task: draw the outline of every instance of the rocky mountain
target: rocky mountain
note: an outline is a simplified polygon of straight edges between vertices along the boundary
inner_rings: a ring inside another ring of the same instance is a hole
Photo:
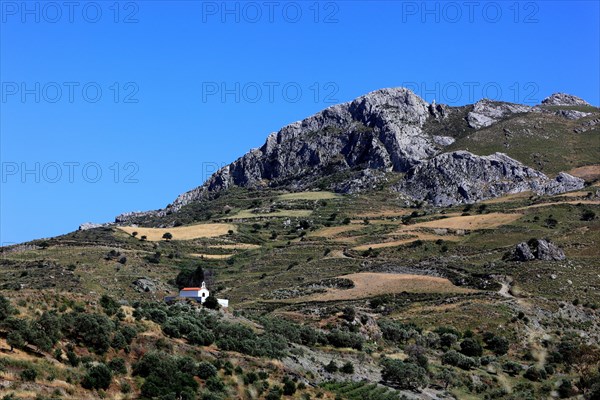
[[[445,147],[452,144],[460,134],[455,125],[448,125],[448,121],[459,120],[462,132],[475,132],[491,127],[510,117],[531,114],[546,114],[570,120],[580,119],[591,114],[568,108],[575,106],[590,106],[583,99],[563,93],[557,93],[543,100],[542,104],[534,107],[484,99],[470,106],[458,107],[428,103],[406,88],[392,88],[374,91],[347,103],[332,106],[308,118],[291,124],[268,136],[266,142],[215,173],[202,185],[181,195],[164,210],[148,212],[156,216],[171,213],[192,202],[204,199],[209,195],[232,187],[257,188],[269,187],[295,191],[319,188],[344,193],[362,192],[386,184],[391,176],[405,175],[392,189],[409,200],[426,201],[439,205],[470,203],[510,193],[529,191],[540,193],[559,193],[583,187],[584,181],[562,172],[554,179],[504,154],[473,154],[467,151],[444,152]],[[123,222],[149,213],[127,213],[117,217],[117,222]],[[436,123],[447,126],[445,136],[431,131],[428,127]]]
[[[541,172],[526,166],[502,153],[498,153],[488,156],[478,156],[466,151],[457,151],[449,153],[443,153],[417,166],[409,172],[397,187],[398,191],[405,194],[414,199],[423,200],[438,206],[447,206],[459,203],[472,203],[487,199],[498,197],[505,194],[532,191],[539,194],[555,194],[582,188],[584,181],[565,173],[559,174],[555,179],[551,179]]]

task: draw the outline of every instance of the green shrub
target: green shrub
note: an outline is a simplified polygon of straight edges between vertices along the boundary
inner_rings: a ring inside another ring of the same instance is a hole
[[[382,373],[382,378],[401,389],[412,390],[418,390],[419,388],[427,386],[428,382],[427,373],[423,368],[411,363],[407,363],[399,360],[387,359],[382,362],[383,366]]]
[[[36,370],[32,368],[28,368],[21,371],[20,376],[23,381],[30,381],[32,382],[36,380],[38,374]]]
[[[326,335],[328,341],[332,346],[340,348],[353,348],[357,350],[362,350],[363,340],[361,336],[352,333],[335,329]]]
[[[447,352],[442,356],[442,364],[445,364],[455,366],[465,370],[473,369],[478,363],[472,358],[464,355],[454,350],[451,350]]]
[[[353,374],[354,372],[354,365],[349,361],[348,361],[340,368],[340,372],[347,374]]]
[[[482,355],[483,350],[481,346],[477,340],[473,338],[466,338],[461,342],[460,347],[461,348],[460,352],[465,355],[471,357],[478,357]]]
[[[108,364],[108,368],[116,374],[125,374],[127,373],[127,369],[125,361],[123,358],[113,358]]]
[[[112,373],[110,369],[104,364],[101,363],[96,365],[91,366],[88,370],[82,381],[82,386],[87,389],[107,389],[110,385],[112,378]]]
[[[196,375],[200,378],[205,380],[217,375],[217,368],[209,362],[203,361],[198,364],[197,369]]]

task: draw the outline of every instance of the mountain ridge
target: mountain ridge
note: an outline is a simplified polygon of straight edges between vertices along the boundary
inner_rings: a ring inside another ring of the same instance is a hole
[[[444,148],[456,141],[455,137],[426,133],[425,124],[445,122],[461,109],[469,110],[461,121],[468,133],[488,128],[510,116],[534,113],[574,120],[586,117],[592,113],[569,109],[574,106],[592,107],[581,98],[563,93],[556,93],[544,99],[541,105],[532,106],[483,99],[471,105],[457,107],[427,102],[407,88],[385,88],[368,93],[351,101],[329,107],[307,118],[290,124],[268,135],[263,145],[252,150],[215,173],[201,185],[180,195],[164,209],[139,213],[125,213],[116,217],[115,222],[124,223],[140,216],[151,215],[163,216],[178,211],[187,204],[205,199],[207,195],[236,187],[259,189],[265,187],[280,188],[291,191],[325,189],[343,193],[353,193],[372,189],[385,180],[388,174],[409,174],[414,184],[416,170],[436,157],[445,154]],[[554,194],[579,189],[585,184],[582,180],[563,173],[558,180],[553,180],[539,171],[523,174],[512,174],[511,168],[523,171],[528,167],[506,155],[496,158],[495,163],[507,164],[491,175],[481,170],[477,174],[481,178],[469,189],[475,192],[480,188],[486,195],[466,196],[458,189],[437,205],[449,205],[477,201],[517,191],[532,190],[542,193],[550,186]],[[431,186],[415,184],[410,190],[404,190],[409,184],[394,185],[395,192],[409,200],[418,201],[439,197],[429,193],[415,192],[415,188],[434,190]],[[536,182],[516,182],[506,185],[497,185],[494,191],[483,190],[489,175],[501,180],[511,179],[526,180],[532,177]],[[484,155],[473,154],[469,158],[484,168],[488,166]],[[342,181],[323,183],[324,178],[344,174]],[[441,171],[447,175],[453,172],[451,165],[448,171]],[[547,109],[562,106],[568,109]],[[455,157],[441,158],[451,160]]]

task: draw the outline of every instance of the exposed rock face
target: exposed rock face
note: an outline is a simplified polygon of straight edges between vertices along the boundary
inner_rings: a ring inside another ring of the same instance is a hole
[[[533,243],[534,249],[534,254],[538,260],[555,261],[565,260],[565,255],[563,251],[558,247],[549,241],[540,239],[538,239]]]
[[[557,176],[554,180],[547,182],[542,191],[537,191],[537,193],[549,195],[553,195],[563,193],[568,191],[577,190],[583,188],[585,181],[582,179],[573,176],[567,173],[561,172]]]
[[[483,99],[475,103],[473,110],[467,115],[467,121],[470,127],[477,129],[489,126],[503,118],[511,114],[529,112],[532,108],[524,105],[493,101],[487,99]]]
[[[308,190],[325,184],[328,189],[345,193],[352,193],[376,189],[388,180],[389,172],[408,173],[395,189],[414,200],[425,200],[437,205],[470,203],[507,194],[531,190],[538,193],[552,194],[583,188],[583,180],[561,173],[555,180],[500,153],[482,158],[466,151],[440,154],[445,147],[454,144],[456,125],[466,129],[465,122],[473,129],[484,128],[514,114],[533,112],[552,114],[558,113],[565,118],[579,118],[586,113],[570,110],[550,110],[540,106],[533,107],[484,99],[473,105],[471,111],[464,115],[471,106],[460,107],[460,113],[456,114],[454,108],[433,103],[429,104],[408,89],[395,88],[374,91],[350,102],[330,107],[306,119],[291,124],[268,136],[265,143],[215,173],[201,186],[182,194],[163,210],[121,214],[114,222],[122,224],[134,222],[147,216],[164,216],[192,202],[210,198],[212,194],[236,186],[250,188],[270,187],[291,190]],[[585,101],[574,96],[558,93],[544,100],[545,105],[588,105]],[[582,132],[593,127],[587,121],[574,131]],[[443,128],[438,130],[430,130],[430,125]],[[506,128],[505,135],[513,134]],[[460,123],[456,124],[457,115]]]
[[[523,242],[516,245],[515,249],[507,254],[505,258],[509,260],[524,262],[535,260],[535,259],[545,261],[560,261],[566,258],[563,250],[554,244],[547,240],[541,239],[534,239],[527,242]]]
[[[134,282],[132,282],[133,287],[139,292],[152,292],[150,293],[156,292],[157,288],[157,286],[154,281],[149,278],[144,277],[136,279]]]
[[[535,259],[535,256],[526,242],[522,242],[517,245],[514,252],[514,259],[520,261],[530,261]]]
[[[435,143],[443,147],[448,146],[455,142],[455,139],[451,137],[447,136],[433,136],[432,138]]]
[[[565,106],[576,106],[580,105],[589,106],[590,104],[584,100],[576,96],[564,93],[555,93],[550,96],[546,98],[541,103],[546,105]]]
[[[282,128],[279,132],[270,134],[263,146],[250,152],[217,172],[201,187],[180,196],[170,207],[177,209],[193,200],[201,198],[206,191],[219,191],[235,185],[256,188],[267,186],[272,187],[285,186],[292,190],[305,189],[321,177],[356,167],[375,170],[405,172],[418,163],[436,154],[437,150],[432,140],[422,133],[421,127],[430,114],[429,104],[408,89],[397,88],[379,90],[358,98],[351,102],[333,106],[313,116]],[[440,115],[445,111],[442,106],[433,108]]]
[[[102,227],[108,225],[106,224],[100,224],[88,222],[80,225],[78,229],[79,230],[81,231],[86,230]]]
[[[555,114],[570,120],[576,120],[591,115],[591,113],[589,113],[573,110],[558,110]]]
[[[397,187],[398,191],[414,199],[427,201],[438,206],[447,206],[462,203],[472,203],[506,194],[528,191],[551,194],[583,188],[584,181],[567,174],[561,173],[554,181],[542,173],[526,166],[502,153],[498,153],[488,156],[478,156],[466,151],[458,151],[439,155],[417,166],[407,174],[405,179]]]

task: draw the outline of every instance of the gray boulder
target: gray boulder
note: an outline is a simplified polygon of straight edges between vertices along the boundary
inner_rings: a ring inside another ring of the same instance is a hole
[[[590,104],[581,98],[569,94],[563,93],[555,93],[550,96],[546,98],[541,103],[545,105],[562,106],[579,106],[577,105],[589,106]]]
[[[549,241],[547,240],[539,239],[534,242],[534,254],[537,259],[547,261],[560,261],[566,258],[563,250],[558,247]]]
[[[517,245],[514,252],[514,259],[520,261],[530,261],[535,259],[535,256],[526,242],[522,242]]]
[[[516,245],[514,249],[506,255],[505,259],[514,261],[525,262],[534,260],[551,261],[560,261],[565,259],[566,257],[563,250],[548,240],[542,239],[533,239],[528,242],[522,242]]]
[[[146,277],[142,277],[135,280],[132,284],[135,290],[139,292],[148,292],[153,293],[157,291],[157,286],[155,282],[151,279]]]

